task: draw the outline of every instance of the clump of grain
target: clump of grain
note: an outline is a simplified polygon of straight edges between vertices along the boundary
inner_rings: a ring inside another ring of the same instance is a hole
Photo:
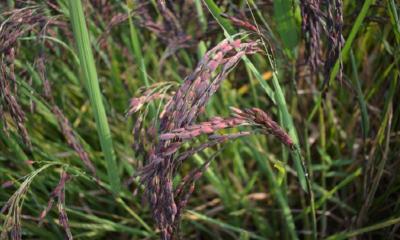
[[[1,55],[0,66],[0,95],[1,99],[0,112],[0,118],[4,124],[6,132],[7,130],[7,123],[4,117],[6,111],[9,113],[20,134],[26,145],[30,148],[31,144],[28,132],[25,126],[26,116],[19,100],[18,89],[18,84],[15,75],[15,69],[14,64],[16,52],[18,48],[18,38],[28,33],[37,34],[37,43],[40,49],[36,61],[36,67],[43,85],[43,92],[44,100],[51,106],[51,110],[57,120],[62,133],[67,141],[68,145],[75,151],[85,165],[95,177],[96,173],[95,168],[89,158],[89,156],[75,135],[70,123],[62,111],[55,102],[51,85],[46,73],[46,57],[44,48],[46,35],[51,34],[51,30],[50,26],[65,30],[66,26],[64,22],[58,20],[54,17],[50,18],[46,16],[43,9],[37,6],[29,6],[22,8],[18,8],[3,14],[7,17],[0,27],[0,51]],[[70,31],[62,31],[67,33]]]
[[[40,223],[42,222],[52,207],[56,197],[57,199],[57,206],[59,213],[59,220],[65,231],[67,236],[66,236],[68,240],[72,240],[73,239],[71,231],[69,225],[68,217],[66,213],[65,206],[65,186],[67,182],[71,179],[71,176],[64,171],[62,171],[60,175],[60,179],[58,185],[55,187],[50,196],[47,207],[43,210],[40,216]]]
[[[338,59],[340,60],[339,65],[339,70],[338,74],[336,78],[340,81],[342,81],[343,75],[343,64],[340,58],[341,50],[344,44],[344,39],[342,35],[343,19],[342,7],[343,8],[342,0],[329,0],[328,3],[328,10],[327,25],[328,35],[327,52],[326,61],[324,67],[325,70],[324,75],[325,80],[324,81],[324,85],[329,83],[330,74],[333,67]]]
[[[207,52],[194,71],[188,76],[180,87],[168,101],[160,115],[160,120],[155,120],[152,129],[158,129],[158,135],[152,134],[153,138],[142,140],[141,143],[147,142],[149,146],[142,146],[138,149],[144,150],[145,159],[144,166],[139,172],[141,182],[145,185],[146,193],[156,225],[160,230],[162,239],[174,239],[177,235],[181,213],[194,189],[195,181],[201,177],[211,160],[206,161],[201,167],[193,170],[183,178],[179,185],[174,189],[172,183],[182,163],[193,154],[221,143],[251,134],[251,132],[241,132],[232,134],[218,135],[218,130],[246,125],[258,127],[266,132],[270,132],[288,146],[293,147],[293,143],[288,135],[263,111],[255,108],[242,111],[235,108],[233,116],[228,118],[214,117],[210,120],[195,124],[196,119],[204,112],[205,106],[211,97],[219,88],[222,82],[243,56],[259,52],[258,42],[251,41],[247,42],[226,39]],[[144,104],[158,97],[160,95],[147,93],[142,97],[132,99],[129,112],[136,112]],[[197,147],[178,153],[184,143],[203,134],[208,136],[208,141]],[[138,121],[142,125],[143,118],[139,116]],[[134,132],[142,131],[135,128]]]
[[[300,0],[300,6],[302,18],[302,31],[305,41],[305,58],[307,63],[314,78],[318,78],[318,76],[322,71],[324,78],[323,86],[329,83],[330,74],[332,69],[336,62],[340,58],[340,54],[344,41],[342,34],[343,18],[342,7],[342,0],[330,0],[326,1],[316,0]],[[341,82],[343,68],[341,60],[337,79]],[[324,49],[323,38],[326,37],[326,45]],[[323,56],[325,51],[325,56]]]
[[[312,74],[315,76],[318,74],[320,66],[323,62],[322,57],[321,40],[320,38],[323,30],[321,24],[323,12],[320,8],[321,2],[320,0],[300,0],[300,6],[302,17],[302,32],[304,36],[305,41],[305,45],[306,55],[305,57]]]
[[[54,33],[52,28],[61,28],[67,36],[69,31],[65,29],[66,25],[65,22],[59,21],[52,17],[47,17],[43,9],[37,6],[29,5],[22,8],[16,8],[11,11],[3,13],[6,19],[0,26],[0,119],[5,127],[1,130],[8,132],[5,114],[9,114],[13,123],[16,127],[26,146],[31,150],[31,143],[28,132],[25,126],[26,119],[24,109],[19,98],[18,83],[16,77],[14,64],[19,45],[18,39],[29,33],[36,35],[39,48],[39,53],[35,61],[36,69],[42,81],[42,90],[43,96],[42,101],[49,105],[51,110],[58,122],[61,132],[64,136],[68,144],[77,154],[87,168],[96,176],[96,171],[94,166],[90,160],[88,154],[78,140],[73,130],[69,121],[55,102],[50,81],[47,79],[46,68],[46,57],[44,48],[46,35],[50,35]],[[9,200],[3,208],[2,212],[8,211],[0,238],[4,238],[9,234],[12,239],[21,239],[21,225],[20,220],[22,200],[29,188],[31,181],[44,167],[33,172],[21,186],[18,190]],[[68,239],[72,239],[72,235],[68,223],[68,218],[65,209],[65,197],[64,188],[65,184],[70,178],[67,173],[62,172],[59,183],[51,195],[48,206],[40,217],[44,218],[54,202],[54,198],[57,197],[60,222],[64,229]],[[52,43],[48,43],[48,47],[53,48]],[[27,82],[30,84],[31,80]]]

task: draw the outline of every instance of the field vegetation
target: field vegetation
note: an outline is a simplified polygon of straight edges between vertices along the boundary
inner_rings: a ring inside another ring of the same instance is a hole
[[[321,239],[400,239],[400,110],[397,105],[400,101],[400,3],[395,0],[268,0],[264,1],[252,0],[135,0],[117,1],[95,0],[62,0],[36,1],[8,0],[0,3],[0,239]]]

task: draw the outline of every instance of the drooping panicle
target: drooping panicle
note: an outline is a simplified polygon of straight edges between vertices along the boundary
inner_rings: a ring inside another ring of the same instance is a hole
[[[180,136],[171,139],[169,133],[174,130],[187,127],[193,137],[201,133],[211,134],[221,128],[241,124],[238,120],[228,120],[214,119],[209,123],[201,124],[197,126],[192,124],[204,110],[204,108],[209,99],[218,89],[222,81],[244,55],[256,53],[259,49],[256,42],[242,42],[239,40],[227,40],[223,41],[211,50],[207,52],[194,71],[186,78],[184,82],[171,99],[167,103],[162,112],[159,127],[159,138],[153,140],[154,147],[150,147],[153,151],[147,154],[148,158],[144,166],[140,172],[142,182],[146,185],[147,194],[153,214],[155,220],[161,231],[163,238],[168,239],[172,238],[178,219],[177,211],[180,211],[179,206],[184,206],[175,198],[171,183],[176,173],[175,169],[177,164],[175,153],[182,146],[182,137],[186,134],[183,132],[176,133]],[[140,105],[145,103],[150,98],[139,98],[133,100],[131,107],[131,112],[135,112]],[[221,69],[218,73],[214,75],[213,74],[217,69]],[[214,126],[210,127],[211,122],[214,121]]]
[[[51,83],[47,77],[46,65],[45,42],[45,37],[53,27],[61,28],[68,36],[68,31],[65,31],[65,26],[64,22],[56,20],[56,17],[47,17],[43,9],[38,6],[29,6],[22,8],[18,8],[4,14],[7,19],[1,24],[0,31],[0,100],[2,105],[1,113],[8,111],[22,138],[27,146],[31,146],[27,129],[25,127],[25,113],[19,99],[17,83],[14,64],[18,44],[17,39],[30,32],[34,33],[38,32],[37,37],[37,43],[39,47],[39,52],[35,62],[36,68],[43,85],[43,94],[44,98],[49,105],[59,124],[60,129],[70,147],[74,150],[87,168],[95,175],[95,169],[89,158],[89,156],[77,138],[68,119],[57,105],[54,99]]]
[[[203,113],[208,101],[219,88],[222,82],[243,56],[259,52],[258,42],[252,41],[244,42],[240,40],[226,39],[207,52],[191,74],[187,76],[182,84],[167,101],[160,115],[160,119],[153,122],[154,129],[158,129],[158,135],[148,139],[141,133],[144,119],[141,107],[153,100],[158,99],[161,95],[155,91],[145,91],[141,97],[133,98],[128,112],[132,114],[139,114],[134,129],[135,143],[139,139],[140,149],[146,149],[144,165],[139,172],[141,181],[145,186],[147,198],[151,208],[152,214],[157,226],[160,230],[162,239],[176,239],[181,213],[194,189],[195,181],[200,178],[209,165],[209,160],[202,166],[192,171],[183,178],[177,188],[173,189],[172,182],[183,162],[194,154],[210,147],[251,134],[251,132],[242,132],[219,135],[218,131],[249,125],[258,127],[263,126],[264,130],[268,130],[289,146],[293,143],[282,129],[263,112],[258,109],[246,110],[242,113],[226,118],[214,117],[207,121],[196,123],[197,118]],[[191,141],[202,135],[208,135],[208,141],[196,147],[180,152],[185,142]],[[168,13],[164,12],[165,16],[168,19]],[[146,141],[150,146],[144,146]]]
[[[327,10],[328,8],[327,27],[328,34],[327,45],[327,50],[326,59],[324,67],[324,85],[329,84],[330,76],[332,70],[337,60],[339,60],[339,70],[336,79],[342,82],[343,74],[343,64],[341,59],[341,50],[344,44],[344,39],[342,35],[343,18],[342,7],[342,0],[329,0]]]
[[[272,120],[270,116],[265,112],[258,108],[254,108],[242,110],[234,108],[231,108],[235,117],[241,118],[244,120],[249,121],[250,124],[255,124],[264,130],[278,138],[281,142],[291,149],[295,149],[295,145],[293,141],[283,128],[280,127],[279,124]]]
[[[337,77],[339,81],[342,79],[342,75],[343,67],[340,58],[340,53],[344,42],[342,34],[343,19],[342,4],[342,0],[329,0],[325,1],[319,0],[300,0],[300,6],[302,18],[302,29],[303,37],[305,40],[305,56],[306,62],[310,69],[311,73],[314,78],[318,78],[319,74],[323,73],[323,87],[326,87],[329,82],[331,72],[337,60],[339,60],[339,69]],[[326,44],[324,44],[324,36],[326,39]]]

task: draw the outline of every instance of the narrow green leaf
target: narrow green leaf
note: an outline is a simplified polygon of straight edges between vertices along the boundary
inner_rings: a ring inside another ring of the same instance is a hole
[[[400,217],[396,217],[376,224],[359,229],[352,231],[348,232],[344,232],[336,234],[333,235],[327,238],[327,240],[331,240],[348,239],[355,237],[362,234],[380,229],[388,227],[392,225],[399,224],[400,222]]]
[[[73,30],[74,36],[78,50],[78,54],[80,62],[80,66],[83,73],[84,80],[91,104],[96,122],[97,130],[100,140],[101,147],[106,161],[107,171],[112,191],[115,196],[119,194],[120,184],[112,141],[111,135],[104,106],[102,100],[102,95],[100,89],[95,63],[90,43],[88,31],[86,24],[81,1],[75,0],[69,0],[69,9]]]
[[[139,77],[142,82],[148,87],[150,85],[148,79],[146,68],[144,60],[142,51],[141,50],[142,46],[139,38],[139,34],[133,22],[130,12],[131,12],[130,5],[131,5],[129,1],[128,2],[127,10],[128,14],[129,26],[130,31],[131,45],[134,57],[136,62],[137,62],[139,69]]]
[[[299,39],[299,27],[296,22],[294,15],[294,10],[293,8],[294,4],[292,0],[274,0],[274,16],[277,26],[277,30],[282,40],[285,52],[291,58],[295,58],[295,48],[297,47]]]
[[[352,51],[350,53],[352,66],[353,70],[354,79],[353,81],[355,85],[357,94],[357,96],[360,108],[362,121],[362,127],[364,139],[366,139],[368,135],[370,126],[368,113],[367,108],[367,106],[364,95],[361,88],[361,83],[358,75],[356,62],[355,57]]]

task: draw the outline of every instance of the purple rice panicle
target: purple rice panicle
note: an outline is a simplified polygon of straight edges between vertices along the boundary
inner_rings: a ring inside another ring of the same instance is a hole
[[[125,22],[129,19],[130,14],[133,18],[134,24],[146,29],[156,35],[166,46],[166,50],[160,60],[160,66],[163,66],[163,64],[167,58],[173,55],[179,50],[183,48],[188,48],[194,46],[194,39],[184,31],[181,23],[188,22],[184,20],[180,17],[187,17],[190,19],[196,19],[189,17],[193,15],[193,11],[188,11],[178,17],[167,3],[163,0],[157,0],[156,8],[161,13],[162,17],[161,22],[155,21],[150,13],[154,11],[148,1],[138,0],[136,2],[135,9],[128,13],[119,13],[112,17],[107,26],[103,34],[99,37],[98,42],[101,46],[105,46],[107,37],[109,36],[112,29],[113,28]]]
[[[102,21],[103,22],[110,22],[111,17],[112,19],[113,6],[112,2],[107,0],[90,0],[89,2],[94,11],[95,14],[93,14],[96,22],[97,24],[95,25],[100,25]]]
[[[256,42],[243,43],[239,40],[232,41],[228,40],[224,40],[214,48],[207,52],[192,74],[187,77],[182,85],[164,108],[159,127],[159,134],[167,133],[175,129],[184,127],[193,123],[200,113],[204,111],[204,107],[208,100],[218,89],[222,81],[228,73],[245,54],[252,54],[259,50]],[[165,140],[159,139],[158,142],[154,142],[154,151],[149,153],[145,166],[140,170],[141,181],[146,187],[146,194],[148,198],[154,219],[158,228],[160,229],[162,239],[173,239],[176,233],[176,227],[179,202],[175,199],[172,185],[172,181],[176,173],[174,171],[176,162],[173,154],[164,156],[171,146],[178,148],[181,144],[181,139]],[[221,71],[213,77],[212,74],[219,67],[221,67]]]
[[[47,207],[44,209],[40,215],[40,220],[39,224],[41,224],[48,213],[51,209],[54,203],[55,199],[56,197],[57,199],[57,206],[59,213],[59,220],[66,234],[66,239],[70,240],[74,239],[73,238],[69,225],[68,217],[65,208],[65,186],[67,182],[71,179],[71,176],[64,171],[62,171],[60,175],[60,179],[58,185],[55,187],[50,196]]]
[[[71,126],[70,122],[65,116],[58,106],[54,105],[53,105],[51,109],[57,120],[60,127],[61,131],[64,136],[66,140],[68,145],[75,151],[78,156],[82,161],[84,165],[92,174],[97,180],[96,169],[92,162],[91,161],[88,154],[79,141],[76,136]]]
[[[241,118],[249,122],[249,124],[259,126],[263,130],[273,135],[278,138],[281,142],[291,149],[295,149],[295,145],[293,141],[283,128],[280,127],[279,124],[272,120],[267,113],[258,108],[253,108],[242,110],[235,108],[231,107],[231,109],[234,113],[232,115],[240,119]]]
[[[165,60],[169,57],[173,55],[179,50],[184,48],[188,48],[192,46],[194,42],[191,35],[185,33],[184,29],[181,23],[188,22],[181,18],[185,15],[177,16],[176,12],[174,11],[173,7],[164,0],[157,0],[157,7],[161,14],[163,18],[162,27],[164,34],[163,36],[157,35],[166,42],[166,49],[163,55],[160,60],[160,70],[164,64]],[[189,16],[193,15],[189,12],[186,12],[185,16]],[[149,20],[148,13],[147,16],[147,21]]]
[[[133,9],[128,13],[118,13],[112,16],[107,16],[107,18],[110,18],[109,21],[105,21],[107,22],[107,26],[105,28],[104,32],[99,36],[97,40],[97,44],[102,47],[105,47],[107,43],[106,39],[110,36],[112,29],[120,25],[125,22],[129,19],[129,16],[133,16],[135,14],[139,14],[145,6],[150,3],[146,2],[148,3],[144,3],[140,4]],[[96,7],[96,5],[97,7],[99,3],[91,3]],[[100,3],[100,4],[104,4],[102,3]]]
[[[323,64],[322,55],[321,36],[323,29],[321,22],[323,19],[323,13],[320,8],[321,6],[321,0],[300,0],[300,6],[302,18],[302,32],[304,36],[305,42],[305,58],[313,76],[316,77],[318,76],[320,66]]]
[[[343,7],[342,0],[329,0],[327,4],[328,4],[327,9],[328,14],[327,21],[328,40],[327,43],[327,54],[325,63],[324,68],[324,86],[328,87],[331,72],[337,60],[340,58],[338,76],[337,74],[336,78],[340,83],[343,78],[343,64],[341,60],[341,50],[344,44],[344,39],[342,35],[343,19],[343,15],[342,11]]]
[[[241,28],[254,32],[258,32],[258,28],[254,25],[248,20],[244,18],[242,18],[231,16],[227,14],[223,13],[221,16],[230,20],[233,25],[238,27]]]
[[[146,105],[158,99],[169,101],[170,99],[170,95],[166,92],[168,92],[169,88],[173,87],[175,84],[170,82],[163,82],[159,83],[156,83],[152,85],[147,88],[139,89],[140,93],[141,96],[132,98],[131,97],[129,107],[126,113],[126,116],[129,116],[139,111]]]
[[[199,153],[208,148],[210,148],[219,144],[221,144],[231,140],[231,141],[241,137],[247,136],[253,134],[249,131],[240,131],[242,132],[221,135],[217,134],[209,135],[208,139],[210,140],[196,147],[192,147],[192,148],[186,151],[180,153],[176,158],[176,162],[174,170],[174,173],[176,173],[183,162],[190,157],[197,153]]]
[[[22,205],[24,198],[27,193],[32,182],[35,176],[45,169],[51,165],[47,165],[33,172],[25,178],[24,182],[20,185],[18,189],[9,199],[5,204],[1,210],[0,213],[4,213],[7,211],[3,224],[2,230],[0,234],[0,239],[7,239],[20,240],[22,239],[21,222],[21,217]],[[65,208],[65,184],[72,178],[63,170],[60,175],[60,179],[58,185],[55,187],[50,196],[47,207],[43,210],[39,218],[40,219],[39,223],[40,225],[52,207],[55,199],[56,197],[58,201],[57,205],[58,207],[60,223],[63,227],[66,234],[66,239],[71,240],[73,239],[68,223],[68,219]]]
[[[175,83],[167,82],[163,82],[159,83],[156,83],[146,88],[139,89],[141,96],[137,97],[131,98],[128,110],[127,109],[126,116],[128,116],[137,113],[137,118],[132,131],[134,137],[134,141],[133,148],[135,152],[146,156],[147,149],[146,151],[146,142],[150,141],[154,138],[156,134],[156,130],[154,124],[146,129],[147,131],[144,130],[144,122],[147,116],[148,112],[147,105],[151,103],[156,100],[159,100],[167,102],[170,101],[171,97],[167,91],[175,85]]]
[[[324,78],[322,86],[325,90],[329,82],[331,70],[332,70],[337,60],[340,59],[340,53],[344,43],[342,32],[343,21],[342,0],[301,0],[300,4],[302,19],[302,30],[305,41],[305,58],[314,78],[318,78],[319,74],[322,73]],[[337,78],[340,82],[342,80],[343,68],[341,60]],[[325,35],[327,39],[325,48],[323,48],[323,38]],[[323,51],[325,55],[323,60]]]
[[[174,139],[189,140],[194,138],[202,134],[210,134],[214,133],[219,130],[227,128],[231,128],[236,127],[245,123],[245,120],[238,118],[233,117],[227,118],[214,117],[210,121],[206,122],[202,122],[199,124],[190,125],[183,128],[179,128],[167,133],[161,134],[159,137],[160,140],[170,140]]]
[[[234,116],[226,118],[214,117],[207,121],[195,124],[196,119],[204,112],[205,106],[210,98],[219,88],[222,82],[243,56],[259,52],[258,42],[251,41],[231,40],[226,39],[207,52],[192,73],[186,77],[183,83],[166,104],[160,116],[160,120],[155,120],[154,126],[158,128],[158,137],[154,136],[148,143],[144,166],[139,172],[141,182],[145,187],[145,193],[149,202],[154,220],[161,234],[161,239],[179,239],[178,232],[180,215],[194,189],[194,183],[202,175],[209,165],[209,161],[199,168],[195,169],[183,178],[177,188],[173,188],[172,183],[182,163],[192,155],[205,149],[252,133],[244,132],[222,135],[215,134],[220,130],[245,125],[262,126],[263,130],[268,130],[287,145],[292,147],[292,142],[287,134],[260,109],[254,109],[242,111],[236,110]],[[178,153],[184,142],[191,140],[203,134],[208,134],[208,141],[198,146],[182,152]],[[154,95],[147,93],[144,97],[134,98],[129,112],[136,112],[144,104],[152,99]],[[143,119],[139,117],[140,126]],[[135,132],[141,131],[136,128]]]
[[[0,53],[1,57],[0,66],[0,94],[2,105],[2,116],[4,107],[9,113],[13,120],[25,144],[31,149],[31,145],[26,127],[25,126],[26,117],[18,98],[18,85],[16,81],[14,65],[15,57],[15,52],[18,47],[18,38],[30,32],[37,34],[38,43],[40,47],[39,54],[36,60],[36,67],[43,85],[43,94],[44,98],[49,104],[53,113],[57,120],[62,133],[67,141],[68,145],[74,150],[87,168],[96,176],[94,165],[90,161],[89,156],[75,136],[68,119],[64,115],[60,108],[55,103],[50,82],[47,78],[46,69],[46,58],[44,48],[46,34],[51,33],[51,26],[64,29],[66,25],[63,21],[58,21],[55,17],[49,18],[44,14],[42,9],[38,6],[30,6],[22,8],[18,8],[3,14],[8,18],[0,25]],[[4,117],[0,116],[2,121],[6,124]],[[62,31],[67,33],[69,31]]]
[[[35,170],[28,175],[24,177],[24,181],[19,185],[17,190],[13,194],[4,205],[0,211],[5,216],[2,222],[3,226],[0,235],[0,239],[22,240],[21,222],[22,208],[23,202],[35,177],[39,175],[43,171],[51,166],[55,166],[54,162],[43,166]],[[50,209],[54,201],[54,197],[58,197],[58,207],[60,219],[60,223],[63,227],[67,235],[67,239],[72,239],[72,235],[69,228],[68,224],[68,220],[65,209],[65,195],[64,190],[66,182],[71,178],[64,170],[61,173],[59,182],[51,194],[47,208],[40,214],[43,219]]]
[[[48,202],[48,206],[41,212],[40,217],[41,224],[48,213],[51,209],[54,203],[55,198],[59,196],[61,192],[64,188],[66,183],[71,179],[71,176],[67,174],[67,173],[63,171],[60,175],[60,179],[58,185],[55,187],[50,195],[50,198]]]
[[[0,66],[0,91],[1,117],[4,126],[1,130],[7,132],[7,127],[8,125],[5,118],[5,110],[10,114],[12,120],[16,126],[19,133],[25,145],[30,149],[31,147],[31,142],[29,138],[28,132],[25,126],[26,117],[24,112],[20,104],[17,99],[17,86],[14,69],[15,49],[11,48],[1,57]]]
[[[79,140],[77,138],[71,125],[69,120],[65,116],[61,109],[57,105],[54,99],[51,84],[47,77],[45,65],[45,57],[43,49],[37,61],[37,68],[41,79],[43,83],[43,89],[45,98],[51,106],[51,110],[56,118],[62,134],[66,140],[68,145],[75,151],[78,156],[82,161],[84,165],[92,174],[98,181],[96,174],[96,170],[94,166],[89,157],[89,155],[83,147]]]
[[[25,124],[26,119],[25,114],[18,100],[18,86],[16,81],[14,65],[18,42],[17,43],[18,38],[31,31],[32,31],[47,19],[41,14],[36,6],[24,7],[26,8],[16,9],[3,13],[5,19],[0,26],[0,102],[2,106],[2,116],[6,110],[10,115],[20,134],[25,144],[30,150],[31,144]],[[2,119],[5,123],[5,119],[3,115]]]
[[[63,29],[67,26],[65,22],[59,21],[54,18],[48,18],[40,7],[32,5],[27,7],[17,8],[5,13],[6,20],[0,26],[0,89],[1,119],[6,127],[4,112],[5,109],[10,115],[26,145],[31,149],[31,145],[28,134],[24,124],[26,120],[24,111],[18,98],[18,86],[15,75],[14,63],[17,49],[19,48],[18,39],[28,33],[36,34],[40,48],[35,64],[43,85],[43,99],[51,106],[51,110],[57,120],[62,133],[66,139],[68,144],[77,154],[84,164],[92,173],[96,177],[95,167],[91,162],[88,154],[77,139],[69,122],[61,110],[56,104],[54,99],[50,82],[47,78],[46,69],[46,58],[44,48],[45,40],[45,36],[55,34],[55,32],[49,26],[55,27]],[[21,213],[21,207],[20,205],[21,197],[25,195],[28,190],[32,177],[29,176],[22,186],[9,200],[2,210],[2,212],[8,209],[9,213],[18,216],[12,220],[6,219],[0,238],[4,239],[6,235],[10,234],[11,239],[21,239],[21,225],[19,216]],[[65,197],[64,188],[65,184],[70,178],[67,173],[62,172],[59,183],[51,195],[48,206],[42,214],[43,219],[51,207],[56,196],[58,199],[58,207],[60,222],[66,233],[66,239],[72,239],[72,235],[68,225],[68,218],[65,209]],[[68,31],[62,31],[68,36]],[[35,176],[36,172],[31,176]]]

